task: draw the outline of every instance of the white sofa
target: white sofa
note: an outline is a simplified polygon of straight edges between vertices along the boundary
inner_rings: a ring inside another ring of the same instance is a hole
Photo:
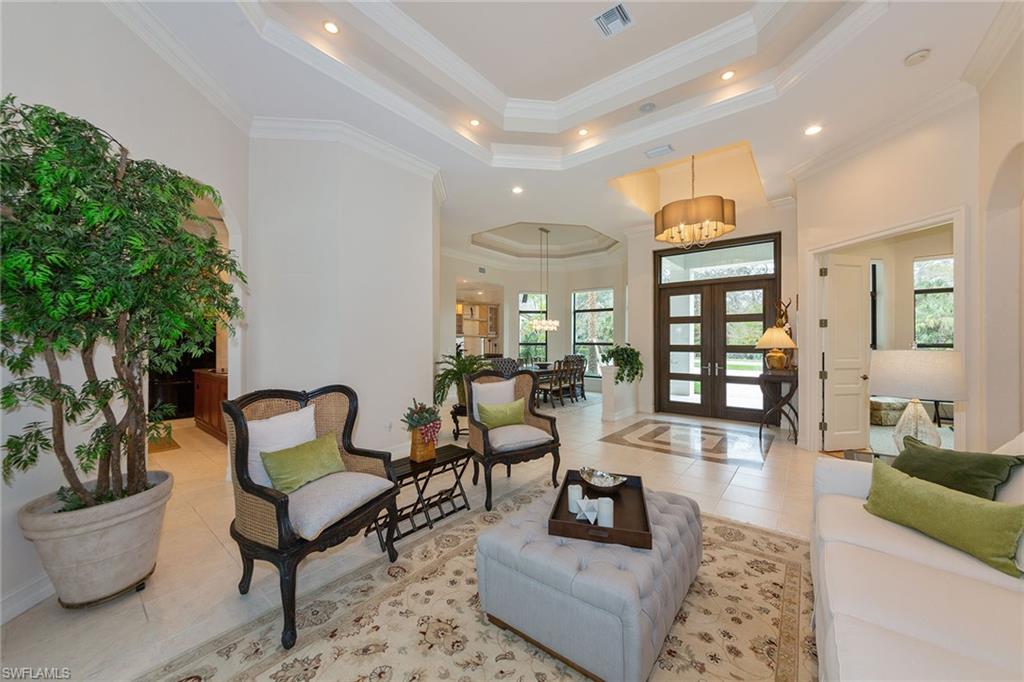
[[[1024,580],[1001,573],[967,554],[936,541],[916,531],[873,516],[863,509],[871,484],[871,464],[822,457],[816,462],[814,488],[814,528],[811,543],[812,572],[815,592],[815,629],[821,680],[1024,680]],[[997,501],[1024,505],[1024,467],[1018,467],[1009,481],[998,489]],[[995,452],[1002,454],[1024,454],[1024,433]]]

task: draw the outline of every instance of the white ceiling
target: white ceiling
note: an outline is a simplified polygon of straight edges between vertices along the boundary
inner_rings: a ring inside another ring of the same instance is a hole
[[[472,234],[517,222],[585,225],[618,240],[626,228],[648,222],[651,218],[608,184],[612,178],[739,142],[747,143],[766,199],[792,194],[792,173],[830,157],[895,122],[950,106],[974,95],[963,74],[1001,6],[991,3],[752,4],[722,9],[702,5],[625,3],[638,22],[617,37],[594,40],[566,27],[559,45],[540,44],[534,24],[552,16],[558,26],[596,13],[564,3],[524,4],[495,9],[494,20],[485,5],[452,6],[422,3],[413,8],[386,3],[290,3],[286,5],[158,2],[110,8],[243,127],[320,131],[324,121],[336,121],[388,143],[441,171],[447,196],[442,213],[442,245],[469,251]],[[681,41],[664,51],[665,31],[643,17],[674,13],[700,17],[677,34]],[[538,54],[576,54],[575,68],[519,68]],[[451,35],[440,26],[452,12],[474,17],[478,36]],[[613,123],[568,141],[592,113]],[[913,68],[903,67],[904,56],[925,46],[932,49],[931,59]],[[650,115],[621,115],[649,97],[660,104]],[[502,60],[478,55],[480,35],[504,53]],[[675,153],[651,161],[643,150],[670,143]],[[342,33],[330,37],[320,25],[328,17],[340,23]],[[821,135],[806,138],[801,131],[812,122],[825,126]],[[737,68],[737,78],[725,84],[717,76],[725,67]],[[713,193],[733,194],[727,176]],[[502,17],[515,10],[521,22],[510,25]],[[465,122],[473,116],[484,122],[477,130]],[[745,9],[729,18],[714,13]],[[585,80],[591,83],[564,95]]]
[[[559,259],[606,252],[618,245],[617,241],[585,225],[573,225],[525,222],[515,223],[475,233],[471,238],[471,244],[507,255],[524,258],[538,258],[542,251],[550,258]],[[547,230],[542,248],[541,241],[542,229]]]

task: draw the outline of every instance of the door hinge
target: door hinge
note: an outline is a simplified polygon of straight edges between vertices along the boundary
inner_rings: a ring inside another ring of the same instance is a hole
[[[827,277],[828,275],[828,268],[826,267],[820,267],[819,270],[819,276],[822,277]]]
[[[826,432],[828,428],[828,423],[824,421],[820,421],[818,425],[818,429],[822,432]]]
[[[828,372],[824,370],[820,370],[818,375],[820,380],[827,380],[828,376]]]
[[[827,328],[828,326],[828,321],[826,318],[823,318],[819,319],[819,327],[823,328]]]

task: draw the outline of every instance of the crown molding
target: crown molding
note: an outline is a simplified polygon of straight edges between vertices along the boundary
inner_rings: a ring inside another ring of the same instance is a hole
[[[250,126],[250,117],[206,71],[187,49],[182,46],[163,23],[144,4],[131,0],[122,2],[104,1],[105,7],[124,24],[164,61],[205,98],[238,129],[247,133]]]
[[[962,78],[976,87],[979,92],[985,87],[1004,60],[1015,42],[1024,32],[1024,4],[1018,1],[1006,1],[1001,4],[992,23],[964,72]]]
[[[344,122],[319,120],[257,117],[253,119],[249,134],[251,138],[258,139],[294,140],[343,143],[421,177],[433,180],[440,177],[440,168],[389,143],[372,136]]]
[[[447,199],[447,193],[446,188],[441,171],[439,170],[433,177],[433,196],[435,201],[439,206],[444,204]]]
[[[562,148],[553,146],[504,144],[494,143],[491,147],[491,156],[490,165],[494,167],[536,170],[564,170],[566,166],[564,162],[565,156]]]
[[[786,174],[793,182],[800,182],[820,172],[859,155],[877,145],[943,114],[961,104],[977,98],[977,93],[972,86],[964,82],[958,82],[923,101],[920,105],[904,115],[889,120],[842,144],[836,146],[790,169]]]
[[[456,259],[476,265],[520,272],[537,272],[537,256],[521,257],[507,255],[470,244],[465,248],[445,246],[440,250],[442,256]],[[563,258],[549,261],[550,271],[563,272],[585,270],[598,267],[617,266],[624,264],[625,250],[621,243],[617,244],[605,252]]]
[[[788,209],[796,206],[796,198],[791,195],[781,195],[783,196],[774,197],[767,200],[769,205],[774,209]]]
[[[525,245],[523,242],[499,235],[490,230],[471,235],[470,243],[475,246],[518,258],[531,258],[535,259],[540,257],[537,245]],[[549,259],[562,260],[583,256],[608,252],[618,244],[616,240],[591,228],[594,236],[573,243],[569,245],[557,245],[547,250]]]

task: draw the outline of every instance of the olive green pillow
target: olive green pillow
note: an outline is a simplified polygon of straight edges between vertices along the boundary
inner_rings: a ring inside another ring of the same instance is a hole
[[[1024,457],[955,451],[934,447],[907,435],[904,439],[904,449],[892,464],[894,468],[908,475],[989,500],[995,500],[997,487],[1009,479],[1014,467],[1024,464]]]
[[[521,398],[510,403],[496,404],[487,404],[479,403],[477,407],[481,423],[488,428],[497,428],[503,426],[524,424],[525,399]]]
[[[876,460],[872,468],[872,483],[868,499],[864,507],[869,513],[901,525],[915,529],[943,543],[972,555],[996,569],[1017,578],[1022,574],[1014,562],[1021,536],[1024,531],[1024,505],[1012,505],[986,500],[924,480],[912,477]]]
[[[331,474],[346,471],[342,459],[335,434],[328,433],[321,437],[289,448],[271,452],[261,452],[260,455],[268,475],[275,489],[284,493],[289,493],[310,482]]]

